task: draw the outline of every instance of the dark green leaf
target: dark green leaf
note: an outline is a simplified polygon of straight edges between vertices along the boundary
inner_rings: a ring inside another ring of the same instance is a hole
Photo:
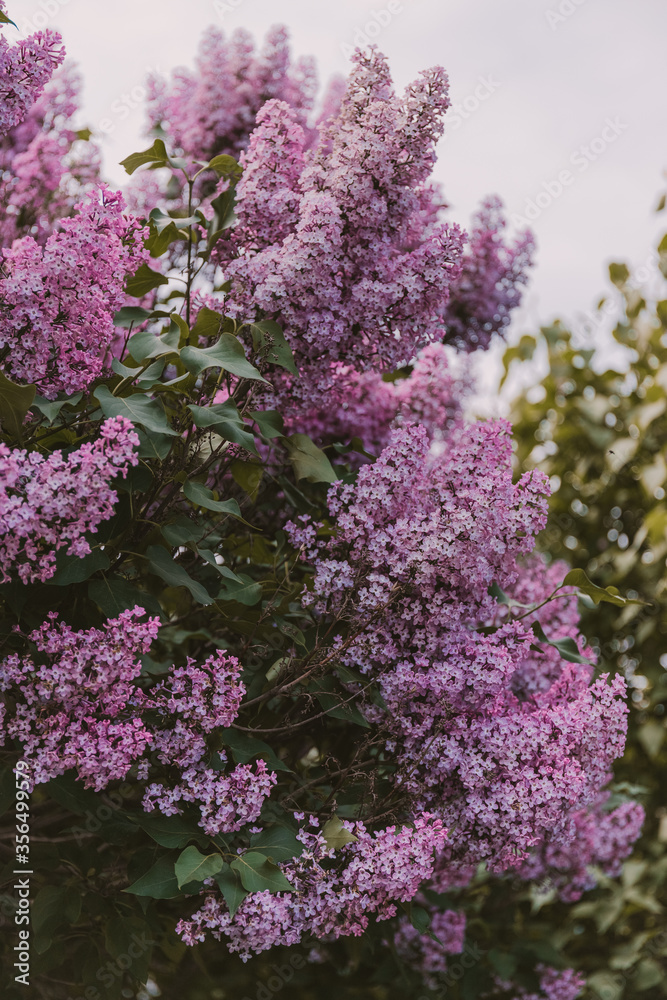
[[[164,141],[160,139],[155,139],[153,145],[145,150],[131,154],[119,163],[130,176],[137,169],[144,164],[167,165],[168,157]]]
[[[263,853],[275,862],[284,862],[300,856],[304,849],[303,845],[290,830],[279,826],[275,826],[265,829],[251,837],[250,844],[254,851]]]
[[[234,916],[238,908],[248,894],[247,890],[243,888],[239,875],[231,869],[229,865],[225,864],[224,868],[214,876],[214,878],[225,900],[231,917]]]
[[[230,728],[217,730],[223,742],[231,751],[236,763],[246,763],[260,757],[274,770],[278,770],[290,772],[291,770],[275,753],[267,744],[246,733]]]
[[[186,347],[181,352],[181,360],[190,373],[197,375],[209,368],[220,368],[238,377],[266,382],[257,369],[247,361],[243,347],[239,341],[231,334],[222,334],[216,345],[206,348]]]
[[[225,581],[222,588],[217,596],[217,600],[228,601],[235,601],[246,606],[251,607],[258,603],[262,596],[262,585],[254,581],[248,576],[240,573],[237,578],[238,582],[233,580]]]
[[[174,870],[179,889],[191,882],[201,882],[219,872],[223,867],[224,861],[220,854],[216,853],[204,856],[195,846],[190,845],[180,854],[175,864]]]
[[[251,411],[249,415],[257,424],[262,435],[268,439],[284,436],[284,422],[282,417],[276,410],[270,410],[266,411]]]
[[[162,285],[167,284],[169,279],[165,276],[153,270],[144,262],[134,275],[127,279],[125,289],[128,295],[138,298],[141,298],[152,290]]]
[[[108,576],[103,579],[91,582],[88,587],[88,595],[101,609],[107,618],[115,618],[123,611],[132,609],[136,606],[142,607],[149,614],[162,616],[162,609],[155,597],[139,589],[121,576]]]
[[[81,895],[74,887],[45,886],[37,894],[32,904],[30,918],[33,930],[37,940],[36,949],[39,955],[48,949],[53,932],[64,923],[72,924],[78,919],[81,909]]]
[[[113,396],[106,385],[99,385],[95,391],[95,397],[98,401],[105,417],[124,416],[134,424],[142,424],[146,431],[173,436],[178,436],[178,432],[172,429],[169,424],[164,409],[159,400],[151,399],[140,393],[127,397],[117,397]]]
[[[289,436],[286,440],[289,458],[294,470],[296,479],[306,479],[311,482],[317,482],[334,483],[337,478],[336,473],[324,452],[316,446],[310,438],[303,434],[296,433]]]
[[[160,337],[156,337],[151,331],[139,331],[128,340],[128,351],[137,362],[142,363],[152,358],[159,358],[171,355],[178,355],[178,349],[180,337],[180,333],[177,328],[172,332],[171,328],[167,333]]]
[[[195,426],[199,428],[212,430],[226,440],[240,445],[248,451],[257,454],[254,436],[246,427],[240,414],[233,400],[229,399],[223,403],[208,407],[189,405],[188,408],[192,414]]]
[[[130,886],[122,891],[139,896],[146,896],[156,899],[164,899],[173,898],[179,895],[179,888],[174,869],[174,861],[167,857],[161,857],[150,869]]]
[[[240,520],[243,520],[240,509],[236,500],[232,499],[225,501],[219,501],[214,498],[212,491],[202,484],[192,480],[188,480],[183,487],[183,492],[186,497],[198,506],[208,510],[228,514],[235,517]]]
[[[148,547],[147,553],[150,563],[151,570],[163,579],[170,586],[184,586],[199,604],[206,605],[213,604],[213,600],[206,589],[199,583],[193,579],[181,565],[176,562],[166,549],[158,545]]]
[[[0,421],[3,430],[16,438],[21,438],[22,434],[23,421],[35,398],[36,390],[36,385],[19,385],[9,380],[0,371]]]
[[[208,162],[207,167],[215,171],[219,176],[232,178],[237,180],[241,177],[242,169],[238,162],[232,156],[225,154],[221,154],[214,157]]]
[[[562,586],[573,586],[592,599],[597,606],[600,602],[610,603],[621,607],[631,604],[643,604],[644,602],[635,599],[623,598],[614,587],[601,588],[593,583],[588,577],[584,570],[578,568],[570,571],[564,579]]]
[[[294,375],[298,374],[292,351],[280,326],[272,320],[263,320],[250,326],[254,346],[264,360],[271,364],[277,365],[286,369]]]
[[[531,625],[532,630],[536,637],[557,649],[561,654],[562,658],[569,662],[582,663],[586,664],[590,662],[580,654],[574,639],[570,638],[556,641],[549,640],[539,622],[532,622]]]
[[[269,860],[262,854],[250,851],[234,859],[231,863],[231,868],[239,873],[243,886],[250,892],[259,892],[267,890],[271,892],[296,891],[294,887],[289,883],[278,866]]]
[[[36,410],[44,415],[51,425],[55,422],[61,411],[66,406],[75,407],[82,398],[82,393],[78,393],[65,400],[49,401],[38,395],[34,399],[31,405],[31,410]]]
[[[127,306],[117,311],[114,316],[114,325],[123,328],[130,328],[132,325],[144,323],[152,314],[150,310],[141,307]]]
[[[48,581],[48,585],[67,586],[85,581],[97,571],[109,568],[109,558],[101,549],[96,549],[84,557],[68,556],[59,551],[57,558],[57,570],[53,577]]]
[[[157,811],[151,814],[144,813],[137,817],[140,826],[152,839],[160,845],[167,848],[183,848],[192,840],[202,836],[202,831],[186,819],[178,815],[166,816]]]

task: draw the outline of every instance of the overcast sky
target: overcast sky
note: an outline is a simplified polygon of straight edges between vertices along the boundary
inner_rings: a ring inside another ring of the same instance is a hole
[[[333,72],[347,72],[349,47],[371,38],[388,55],[396,83],[401,89],[424,67],[440,63],[449,72],[454,109],[440,147],[436,177],[443,182],[456,220],[465,223],[481,197],[492,192],[502,196],[510,217],[529,217],[538,242],[539,257],[525,305],[513,326],[515,336],[559,315],[579,321],[605,291],[606,262],[621,258],[639,266],[647,262],[661,222],[653,210],[665,183],[667,121],[664,76],[667,5],[664,0],[500,0],[249,0],[26,0],[9,0],[8,13],[24,27],[49,25],[63,32],[69,56],[78,62],[85,76],[84,119],[95,130],[105,118],[110,132],[104,142],[106,172],[115,181],[123,181],[118,161],[142,145],[143,114],[138,104],[147,70],[167,71],[179,64],[191,64],[202,30],[211,23],[227,31],[241,25],[261,38],[272,23],[284,23],[290,29],[294,54],[314,54],[324,81]]]

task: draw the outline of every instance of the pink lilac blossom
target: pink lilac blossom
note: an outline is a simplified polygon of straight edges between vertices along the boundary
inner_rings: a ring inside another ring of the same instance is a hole
[[[585,977],[571,969],[563,970],[558,970],[540,964],[537,969],[540,979],[540,993],[530,992],[523,988],[514,986],[509,982],[498,980],[497,987],[506,993],[513,992],[512,1000],[577,1000],[586,984]]]
[[[124,202],[121,194],[103,185],[81,204],[76,215],[63,221],[59,231],[51,235],[43,248],[30,236],[17,240],[10,249],[3,251],[6,276],[0,279],[0,347],[6,351],[5,363],[8,374],[16,379],[35,383],[44,397],[54,398],[60,390],[68,394],[84,389],[105,371],[105,357],[115,335],[113,315],[125,302],[125,277],[136,270],[149,256],[143,245],[144,230],[135,219],[124,214]]]
[[[117,496],[110,484],[117,476],[126,474],[129,466],[138,464],[137,451],[139,440],[130,421],[121,416],[102,422],[99,438],[94,442],[87,442],[65,457],[61,451],[54,451],[46,458],[38,452],[13,449],[0,442],[0,580],[7,583],[15,572],[23,583],[44,582],[54,576],[57,550],[65,548],[68,555],[83,557],[92,551],[86,534],[96,532],[100,523],[112,515]]]
[[[210,27],[201,40],[194,73],[182,68],[175,71],[170,81],[154,76],[149,80],[148,113],[151,128],[161,124],[171,145],[198,159],[210,158],[221,153],[237,156],[245,148],[259,111],[266,102],[273,99],[285,101],[298,112],[301,124],[306,125],[306,116],[313,106],[317,82],[314,63],[311,59],[301,59],[291,66],[288,33],[284,26],[275,26],[269,31],[262,49],[256,53],[252,36],[243,29],[234,30],[228,42],[221,31]]]
[[[446,910],[444,911],[432,911],[428,934],[422,934],[415,928],[407,917],[401,917],[394,939],[394,946],[401,959],[421,973],[427,986],[435,988],[437,984],[436,974],[447,972],[447,956],[461,953],[464,947],[466,916],[462,911]]]
[[[87,786],[101,791],[112,780],[124,777],[150,744],[152,735],[133,708],[143,697],[134,684],[141,671],[140,653],[146,653],[157,633],[159,622],[155,617],[143,623],[137,620],[144,612],[136,607],[107,622],[103,628],[77,632],[57,621],[57,614],[50,613],[46,622],[28,637],[46,662],[36,662],[29,656],[10,655],[0,665],[0,690],[10,693],[16,700],[15,710],[4,719],[0,738],[20,741],[32,786],[45,782],[74,768]]]
[[[258,310],[282,323],[303,378],[288,385],[291,399],[317,400],[332,383],[336,364],[350,365],[357,370],[391,370],[408,363],[421,346],[441,336],[441,317],[452,282],[460,270],[465,235],[455,226],[438,223],[424,213],[424,194],[449,101],[447,77],[440,67],[426,72],[399,98],[393,94],[386,60],[374,49],[368,54],[357,53],[338,116],[329,120],[300,177],[298,171],[302,155],[297,113],[284,102],[269,101],[244,157],[245,172],[238,189],[238,225],[232,240],[219,244],[217,258],[232,286],[226,307],[242,320],[252,319]],[[285,209],[279,225],[274,215],[257,242],[258,195],[275,185],[275,165],[286,141],[290,152],[283,181]],[[235,246],[237,259],[223,258]]]
[[[217,769],[205,764],[210,752],[202,735],[235,719],[245,689],[240,679],[239,661],[218,650],[199,667],[189,658],[185,666],[174,669],[169,679],[146,692],[136,684],[143,668],[138,654],[147,653],[158,632],[159,620],[137,621],[145,612],[138,607],[107,622],[104,628],[78,632],[57,621],[55,613],[28,637],[46,662],[36,663],[31,656],[10,655],[0,665],[0,692],[10,695],[11,712],[0,702],[0,746],[8,739],[19,741],[33,787],[73,769],[86,786],[101,792],[111,781],[126,778],[133,767],[138,780],[145,780],[160,763],[170,769],[172,779],[168,786],[157,780],[147,785],[142,804],[148,813],[158,808],[164,815],[180,814],[180,802],[195,803],[201,812],[200,825],[208,835],[235,831],[256,820],[277,779],[262,760],[225,771],[226,754],[219,752]]]
[[[455,374],[450,364],[449,349],[437,342],[426,346],[417,356],[408,377],[386,381],[379,373],[371,372],[359,373],[341,366],[334,377],[334,384],[321,405],[300,412],[287,423],[291,429],[307,434],[321,446],[337,442],[348,442],[355,438],[359,439],[364,449],[372,455],[378,455],[388,443],[391,432],[396,426],[411,423],[424,425],[431,439],[441,440],[462,417],[462,407],[472,388],[471,380],[464,374]]]
[[[521,303],[523,287],[527,281],[535,250],[534,238],[530,231],[521,232],[511,244],[504,241],[503,234],[506,224],[500,199],[491,196],[484,201],[480,210],[474,217],[469,242],[463,256],[462,270],[455,281],[443,315],[445,330],[443,341],[465,351],[487,348],[493,335],[502,335],[509,324],[512,312]]]
[[[65,54],[61,36],[55,31],[48,30],[37,32],[11,46],[4,37],[0,35],[0,136],[4,135],[11,129],[24,120],[29,110],[41,93],[57,67],[63,62]]]
[[[293,945],[310,935],[331,940],[342,936],[359,935],[365,931],[373,914],[378,921],[396,916],[397,903],[410,901],[433,870],[435,853],[445,845],[446,833],[439,821],[425,813],[410,826],[399,828],[391,826],[370,834],[361,823],[343,823],[357,839],[336,851],[327,846],[324,836],[303,827],[299,836],[306,849],[300,857],[281,865],[283,873],[297,891],[293,893],[252,892],[241,904],[234,917],[230,916],[223,898],[213,890],[190,919],[180,921],[176,929],[188,945],[205,940],[208,933],[217,940],[225,939],[229,951],[238,953],[245,962],[253,952],[258,953],[277,945]]]
[[[55,74],[42,95],[30,109],[25,120],[7,133],[0,143],[0,245],[8,247],[19,237],[30,235],[42,246],[62,219],[70,215],[87,190],[99,181],[100,161],[99,149],[94,141],[80,139],[73,123],[80,101],[81,78],[72,65],[66,65]]]
[[[318,614],[338,614],[344,606],[351,626],[362,633],[341,655],[341,662],[377,679],[388,710],[365,704],[366,717],[390,730],[388,746],[399,767],[396,780],[414,808],[421,806],[441,817],[451,833],[433,882],[440,891],[465,879],[481,860],[496,872],[506,870],[548,838],[560,846],[571,843],[571,814],[594,803],[609,775],[611,762],[623,752],[626,727],[623,678],[592,680],[592,666],[545,658],[549,684],[530,682],[540,665],[530,621],[507,618],[488,589],[493,582],[510,593],[520,577],[520,558],[529,555],[546,518],[547,480],[533,472],[512,483],[509,427],[503,420],[467,426],[457,423],[444,441],[431,441],[425,427],[408,424],[394,431],[389,443],[375,463],[361,469],[354,484],[334,484],[327,503],[337,530],[330,542],[320,544],[303,520],[292,536],[314,560],[314,589],[308,598]],[[582,654],[589,653],[571,620],[573,596],[560,597],[560,635],[574,638]],[[543,577],[541,599],[548,597],[555,570]]]

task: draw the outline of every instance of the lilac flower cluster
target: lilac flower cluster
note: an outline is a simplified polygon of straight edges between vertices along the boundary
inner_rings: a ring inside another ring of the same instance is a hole
[[[118,476],[127,474],[128,465],[136,465],[139,440],[130,421],[121,416],[107,420],[101,425],[99,438],[94,442],[87,442],[65,457],[61,451],[54,451],[47,458],[38,452],[10,448],[0,441],[0,580],[7,583],[16,572],[23,583],[48,580],[54,575],[57,551],[65,547],[69,555],[83,557],[92,551],[86,534],[96,532],[100,523],[111,516],[118,496],[109,484]]]
[[[398,953],[407,964],[421,972],[426,985],[435,988],[437,982],[435,974],[447,972],[447,955],[459,954],[463,951],[466,925],[466,915],[461,911],[448,910],[438,911],[431,908],[432,912],[430,925],[428,934],[420,934],[407,917],[402,917],[394,938],[394,944]]]
[[[175,668],[167,679],[146,692],[137,685],[142,669],[138,654],[147,653],[160,625],[156,617],[142,623],[143,609],[135,608],[107,622],[104,628],[76,632],[56,619],[55,613],[28,637],[42,657],[37,660],[12,654],[0,664],[0,691],[8,695],[9,710],[0,701],[0,746],[8,739],[20,742],[31,785],[41,784],[73,768],[86,786],[101,791],[112,781],[125,778],[130,774],[143,781],[156,769],[170,769],[168,785],[156,780],[147,785],[142,803],[148,813],[157,807],[165,816],[181,812],[180,801],[199,805],[201,827],[212,836],[222,831],[233,832],[256,819],[277,778],[262,761],[225,770],[226,756],[222,750],[214,767],[207,762],[211,754],[203,737],[217,727],[233,722],[245,693],[238,660],[221,652],[211,654],[199,668],[190,658],[184,667]]]
[[[487,348],[494,334],[502,334],[509,324],[512,311],[520,304],[529,269],[532,265],[535,246],[532,234],[528,231],[519,234],[511,245],[502,239],[506,223],[502,210],[502,202],[495,196],[485,200],[473,221],[469,242],[463,257],[462,270],[456,281],[449,301],[444,312],[445,342],[465,351]]]
[[[298,113],[285,102],[273,101],[266,104],[243,158],[244,175],[239,185],[238,224],[233,240],[218,243],[218,259],[232,285],[227,309],[245,321],[261,311],[282,323],[304,377],[289,387],[291,396],[302,394],[305,400],[317,400],[333,380],[337,362],[362,370],[391,370],[407,363],[421,346],[442,336],[442,315],[452,282],[459,273],[465,236],[457,227],[437,222],[423,208],[436,142],[443,130],[443,117],[449,104],[447,76],[440,67],[427,72],[400,98],[393,93],[386,61],[375,49],[368,54],[357,53],[339,113],[321,128],[319,143],[308,155]],[[237,259],[228,259],[231,248],[236,248]]]
[[[0,142],[0,246],[8,247],[19,237],[30,235],[42,246],[63,217],[70,215],[85,192],[98,182],[100,166],[99,148],[92,140],[84,141],[79,138],[72,119],[78,110],[81,86],[80,76],[71,65],[66,65],[54,75],[41,96],[29,110],[24,120],[8,132]]]
[[[78,206],[78,214],[63,221],[59,231],[51,235],[43,248],[29,235],[17,241],[3,252],[7,276],[0,279],[0,348],[5,348],[7,372],[16,379],[35,383],[44,396],[54,399],[59,390],[70,393],[84,389],[104,371],[106,354],[115,334],[113,316],[125,301],[124,283],[126,275],[134,272],[147,257],[143,242],[144,231],[134,218],[125,215],[123,196],[101,184],[100,189]]]
[[[434,855],[446,843],[446,832],[439,820],[425,813],[410,826],[399,828],[391,826],[370,834],[361,823],[343,823],[356,839],[336,852],[328,846],[323,835],[304,826],[298,836],[306,848],[300,857],[281,865],[283,872],[295,889],[295,893],[253,892],[244,900],[232,919],[221,896],[212,891],[191,918],[180,922],[177,930],[189,945],[205,939],[208,932],[219,941],[224,937],[230,951],[239,953],[244,962],[254,952],[258,953],[277,945],[293,945],[310,935],[331,940],[343,936],[362,934],[368,925],[370,914],[381,920],[396,916],[398,902],[407,902],[415,896],[420,886],[433,873]]]
[[[430,441],[425,427],[408,425],[395,431],[376,463],[362,468],[355,484],[332,486],[328,508],[338,529],[332,541],[319,547],[308,525],[290,528],[295,544],[304,544],[315,565],[314,592],[307,597],[323,615],[344,613],[359,636],[340,657],[343,663],[377,679],[388,711],[366,704],[367,717],[391,731],[388,747],[399,766],[396,785],[408,795],[413,808],[423,807],[441,817],[451,832],[433,881],[439,890],[465,882],[482,860],[495,872],[508,869],[546,839],[567,849],[573,839],[572,813],[594,804],[609,775],[611,761],[622,753],[626,728],[623,678],[593,680],[591,667],[545,656],[546,681],[534,681],[540,662],[530,621],[507,617],[488,590],[493,582],[510,593],[519,579],[519,557],[529,554],[546,517],[547,482],[540,473],[525,474],[516,485],[512,483],[509,425],[501,421],[452,428],[446,441]],[[560,626],[586,652],[572,620],[573,596],[565,594]],[[628,838],[620,835],[616,816],[617,856],[627,851],[637,828],[624,824]],[[550,573],[544,574],[540,599],[549,597]]]
[[[571,969],[559,970],[543,965],[536,967],[540,978],[540,993],[532,992],[504,981],[498,981],[497,986],[505,992],[512,991],[514,994],[512,1000],[577,1000],[586,984],[584,976]]]
[[[47,30],[37,32],[11,46],[4,37],[0,35],[0,136],[4,135],[11,129],[23,121],[31,106],[39,96],[55,70],[63,62],[65,55],[61,37],[56,31]]]
[[[358,373],[341,365],[334,376],[334,385],[321,404],[298,412],[288,423],[291,428],[307,434],[321,446],[336,442],[348,442],[355,438],[359,439],[364,449],[372,455],[378,455],[388,443],[392,428],[408,423],[423,424],[432,440],[441,440],[462,416],[462,407],[472,388],[469,378],[452,370],[449,350],[438,342],[427,346],[419,353],[408,377],[387,381],[377,372]]]
[[[256,53],[252,36],[243,29],[234,30],[228,42],[222,32],[214,28],[208,28],[201,41],[194,74],[183,68],[176,70],[170,82],[154,75],[149,81],[148,114],[151,127],[162,126],[171,145],[198,159],[209,158],[222,153],[237,156],[245,148],[260,108],[272,98],[285,101],[298,112],[303,125],[314,102],[317,82],[314,61],[300,58],[292,67],[287,30],[282,26],[275,26],[269,31],[263,48]]]

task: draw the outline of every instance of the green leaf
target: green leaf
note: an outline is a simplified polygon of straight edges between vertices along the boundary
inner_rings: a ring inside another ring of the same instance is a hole
[[[224,867],[214,878],[225,900],[231,917],[234,916],[238,908],[249,893],[243,886],[238,873],[232,870],[227,863]]]
[[[243,347],[236,337],[230,334],[222,334],[216,345],[206,348],[186,347],[181,352],[181,360],[187,369],[193,374],[198,375],[203,371],[209,368],[221,368],[233,375],[242,378],[257,380],[268,384],[256,368],[247,361]]]
[[[162,285],[168,284],[169,280],[166,276],[153,270],[144,262],[132,277],[127,279],[125,289],[128,295],[138,298],[141,298],[152,290]]]
[[[219,313],[207,307],[202,307],[199,311],[194,325],[192,329],[193,339],[197,342],[201,337],[206,339],[218,335],[221,331],[221,327],[224,321],[224,317]]]
[[[626,283],[629,278],[630,274],[628,267],[624,264],[620,263],[611,263],[609,266],[609,274],[611,282],[618,287],[622,287]]]
[[[314,483],[319,482],[332,483],[337,480],[337,475],[325,453],[315,445],[309,437],[303,434],[297,433],[286,438],[289,459],[293,467],[297,480],[304,479]]]
[[[49,948],[53,932],[64,923],[72,924],[78,919],[81,909],[81,894],[73,887],[44,886],[37,894],[31,906],[30,922],[37,940],[36,947],[37,954],[42,954]]]
[[[181,565],[176,562],[166,549],[159,545],[153,545],[148,548],[147,553],[150,563],[151,570],[163,579],[169,586],[184,586],[198,603],[206,606],[212,604],[213,600],[207,590],[199,583],[193,579]]]
[[[153,145],[145,150],[131,154],[119,163],[124,167],[127,173],[131,176],[140,166],[151,163],[160,166],[168,165],[168,156],[163,139],[155,139]]]
[[[221,154],[214,157],[207,163],[206,167],[213,170],[221,177],[229,177],[237,180],[241,177],[242,169],[240,165],[232,156],[225,154]]]
[[[175,864],[174,870],[179,889],[191,882],[201,882],[219,872],[223,867],[224,861],[220,854],[216,853],[204,856],[195,846],[188,846],[180,855]]]
[[[110,619],[115,618],[123,611],[132,609],[136,606],[143,607],[148,614],[158,615],[161,619],[163,615],[162,609],[157,599],[150,594],[140,590],[121,576],[108,576],[103,579],[91,582],[88,587],[88,597],[99,606],[106,617]]]
[[[192,840],[202,836],[201,829],[192,825],[187,819],[177,815],[166,816],[156,811],[151,814],[144,813],[136,817],[142,829],[159,845],[168,848],[183,848]]]
[[[326,841],[328,847],[337,850],[341,849],[345,844],[357,842],[358,838],[345,828],[338,816],[334,816],[327,821],[322,829],[322,834]]]
[[[173,860],[167,857],[161,857],[150,869],[130,886],[122,891],[127,893],[142,896],[146,896],[156,899],[166,899],[173,898],[179,895],[179,887],[175,873]]]
[[[44,415],[51,426],[58,417],[62,409],[66,406],[75,407],[82,398],[82,393],[78,393],[65,400],[49,401],[38,395],[36,395],[31,406],[31,410],[36,410]]]
[[[224,230],[230,227],[235,221],[236,191],[235,186],[231,185],[228,189],[211,201],[211,205],[215,213],[209,227],[208,244],[209,249],[213,247],[222,234]]]
[[[162,535],[171,547],[185,546],[189,543],[198,541],[202,536],[204,532],[204,527],[198,523],[185,518],[179,518],[178,520],[162,527]]]
[[[260,757],[274,770],[291,772],[290,768],[283,762],[267,744],[246,733],[229,727],[217,730],[224,745],[230,749],[237,763],[246,763]]]
[[[257,424],[261,433],[265,438],[270,439],[284,436],[284,422],[282,417],[276,410],[269,410],[267,411],[251,411],[249,415]]]
[[[137,362],[142,363],[152,358],[161,358],[170,355],[178,355],[180,333],[177,328],[173,333],[170,329],[164,336],[156,337],[151,331],[140,331],[130,337],[128,344],[128,351]]]
[[[274,826],[265,829],[251,837],[250,844],[254,851],[263,853],[275,862],[289,861],[303,853],[304,846],[289,829],[278,826]]]
[[[0,371],[0,422],[4,431],[19,439],[21,438],[24,418],[33,404],[36,393],[36,388],[35,384],[27,385],[19,385],[9,380]]]
[[[283,891],[292,892],[296,890],[287,880],[278,866],[262,854],[250,851],[234,859],[231,863],[231,868],[239,873],[243,886],[250,892],[259,892],[267,890],[271,892],[279,892]]]
[[[68,556],[63,555],[62,551],[58,554],[56,563],[57,569],[53,577],[47,581],[47,585],[67,586],[85,581],[97,571],[109,569],[109,557],[101,549],[96,549],[84,557]]]
[[[17,28],[16,23],[12,20],[4,13],[0,11],[0,23],[10,24],[16,28]]]
[[[198,506],[208,510],[228,514],[238,519],[243,521],[238,503],[235,499],[223,501],[219,501],[214,498],[212,491],[200,483],[193,480],[187,480],[183,487],[183,492],[186,497]]]
[[[224,582],[222,588],[217,596],[217,600],[228,601],[235,601],[245,606],[251,607],[258,603],[262,596],[262,586],[247,575],[243,574],[238,574],[237,581],[229,580]]]
[[[563,659],[569,662],[588,664],[591,662],[580,654],[575,641],[571,638],[555,641],[548,638],[539,622],[536,621],[531,623],[531,627],[534,634],[540,640],[557,649],[560,653]]]
[[[188,408],[192,414],[195,426],[201,429],[209,429],[220,435],[224,439],[241,446],[251,453],[257,454],[254,436],[246,427],[242,418],[233,400],[229,399],[223,403],[208,407],[189,405]]]
[[[140,324],[144,322],[153,315],[151,311],[142,307],[126,306],[117,311],[114,315],[113,321],[115,326],[127,329],[136,324]]]
[[[564,579],[562,586],[574,586],[582,593],[586,594],[597,605],[602,602],[610,603],[614,605],[624,607],[630,604],[645,604],[645,602],[635,599],[625,598],[613,587],[602,588],[594,584],[583,570],[578,568],[570,571]]]
[[[250,325],[254,348],[266,362],[285,368],[294,375],[298,375],[292,351],[284,336],[282,329],[277,323],[271,320],[264,320]]]
[[[230,470],[234,480],[250,497],[254,501],[256,500],[263,475],[263,465],[256,462],[244,461],[237,459],[231,463]]]
[[[149,399],[141,393],[122,398],[113,396],[106,385],[100,385],[95,390],[95,397],[99,403],[105,417],[124,416],[134,424],[140,424],[149,432],[178,436],[178,432],[171,428],[162,404],[157,399]]]

